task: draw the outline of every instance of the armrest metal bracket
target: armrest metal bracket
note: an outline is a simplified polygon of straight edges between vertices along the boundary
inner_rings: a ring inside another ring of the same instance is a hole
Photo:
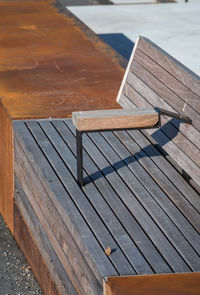
[[[155,107],[154,109],[157,113],[158,111],[159,118],[158,123],[155,125],[149,127],[139,128],[120,128],[110,129],[102,130],[104,129],[92,130],[84,130],[78,131],[80,130],[76,129],[76,143],[77,163],[77,181],[80,187],[84,187],[83,172],[83,154],[82,141],[82,137],[83,133],[100,132],[114,131],[123,130],[134,130],[151,129],[160,128],[161,124],[161,115],[163,115],[181,120],[183,123],[187,123],[191,124],[192,120],[186,116],[168,111],[160,108]]]

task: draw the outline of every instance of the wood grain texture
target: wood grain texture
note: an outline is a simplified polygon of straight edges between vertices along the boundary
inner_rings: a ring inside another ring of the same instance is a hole
[[[74,288],[70,294],[102,294],[104,277],[123,277],[127,275],[138,279],[135,284],[137,292],[144,291],[160,292],[161,283],[154,283],[155,273],[159,274],[199,272],[200,268],[199,250],[200,238],[200,205],[199,196],[181,176],[156,149],[142,132],[137,130],[93,133],[84,133],[83,138],[84,174],[86,185],[80,190],[76,181],[76,145],[75,128],[71,119],[52,119],[50,120],[32,120],[14,122],[15,138],[15,172],[24,190],[24,196],[16,195],[16,201],[32,230],[35,234],[36,240],[51,245],[51,253],[57,256],[53,260],[53,267],[63,283],[65,274]],[[115,289],[109,283],[104,288],[114,294],[129,294],[123,285],[123,290]],[[141,273],[147,278],[147,282],[142,282],[144,289],[140,288]],[[183,289],[186,293],[191,291],[191,285],[184,284]],[[173,285],[169,284],[167,291],[173,293]],[[107,256],[105,251],[109,246],[112,252]],[[131,283],[124,283],[132,293]],[[114,287],[118,287],[118,283],[114,282]],[[194,292],[198,290],[194,283]],[[152,289],[147,286],[152,283]],[[60,272],[63,266],[64,273]],[[174,280],[173,274],[170,283]],[[37,225],[35,230],[33,224]]]
[[[123,202],[129,209],[137,221],[142,227],[157,247],[172,269],[176,272],[179,267],[183,270],[188,268],[180,259],[171,247],[171,243],[179,242],[174,247],[180,253],[186,249],[179,250],[185,242],[179,244],[180,240],[177,237],[173,238],[175,228],[169,224],[164,212],[161,212],[154,199],[150,196],[146,178],[144,175],[141,175],[141,184],[138,180],[138,175],[134,176],[127,168],[125,163],[116,156],[119,154],[118,148],[122,148],[116,144],[116,153],[114,153],[106,141],[97,134],[89,134],[89,137],[84,133],[83,140],[83,146],[89,154],[91,158],[96,164],[103,174],[106,179],[115,190],[117,194]],[[164,226],[163,230],[169,239],[170,243],[162,235],[157,225]],[[70,123],[70,120],[66,120],[67,124],[74,133],[75,131]],[[134,163],[136,162],[133,157],[127,157],[126,160]],[[188,256],[189,261],[192,257],[186,250],[184,257]],[[142,154],[138,153],[138,158],[143,158]],[[196,264],[197,260],[193,259],[193,263]],[[142,185],[147,187],[146,191],[142,186]],[[154,174],[155,166],[151,173]],[[199,224],[199,216],[196,223]],[[157,217],[162,219],[158,221]],[[159,175],[160,171],[158,171],[157,176]],[[119,140],[123,140],[122,136]],[[190,231],[188,231],[188,235],[190,235]],[[176,232],[180,237],[180,233]],[[155,213],[158,214],[156,218]],[[196,246],[198,249],[198,242]],[[130,153],[134,155],[134,152]],[[147,166],[147,172],[148,170],[148,164]],[[138,173],[142,173],[139,170]],[[155,220],[157,224],[154,224]],[[125,141],[127,143],[126,138]],[[196,253],[195,255],[197,259]]]
[[[168,153],[170,161],[178,164],[177,169],[182,173],[188,175],[187,179],[197,188],[200,184],[200,110],[199,106],[200,98],[200,78],[152,42],[144,37],[139,37],[137,41],[118,95],[117,100],[123,107],[128,108],[160,107],[172,112],[174,111],[187,116],[192,119],[192,125],[183,123],[176,119],[169,119],[165,116],[162,120],[162,127],[158,130],[149,130],[147,131],[158,144]]]
[[[154,43],[149,40],[149,39],[142,37],[138,45],[138,49],[139,49],[155,61],[162,67],[166,69],[168,72],[174,76],[181,82],[190,89],[192,89],[199,97],[200,89],[200,77],[193,72],[177,60],[170,55],[169,54]]]
[[[111,233],[102,220],[100,215],[97,214],[93,207],[90,203],[87,198],[84,197],[84,193],[79,187],[75,179],[71,177],[69,169],[63,162],[58,155],[56,151],[47,137],[44,132],[39,126],[37,122],[29,121],[27,125],[34,137],[42,151],[46,156],[49,162],[52,166],[55,172],[58,176],[61,183],[63,183],[66,190],[68,192],[80,213],[83,216],[89,227],[98,240],[100,246],[105,250],[110,244],[114,250],[115,249],[117,250],[109,257],[112,263],[117,270],[120,275],[127,273],[135,273],[134,269],[128,260],[126,256],[116,242]],[[102,258],[106,259],[103,255]],[[57,191],[56,195],[59,193]]]
[[[22,188],[17,178],[15,177],[16,182],[15,183],[15,202],[21,213],[24,221],[30,233],[34,240],[34,244],[35,244],[39,252],[40,256],[45,264],[47,273],[41,274],[41,278],[39,278],[39,282],[43,275],[44,277],[44,285],[49,285],[45,281],[48,277],[49,273],[55,286],[59,294],[68,295],[68,294],[77,295],[77,293],[70,280],[66,273],[62,264],[59,260],[57,255],[53,247],[49,241],[45,232],[35,213]],[[36,269],[37,273],[41,271],[37,269],[40,267],[39,261],[34,259],[34,256],[31,256],[32,260],[30,263],[34,264]],[[25,253],[32,250],[30,245],[30,250],[24,249]]]
[[[13,170],[13,152],[12,123],[9,116],[5,111],[1,103],[0,104],[0,176],[0,211],[11,232],[13,233],[13,202],[14,182],[13,177],[14,179]]]
[[[96,111],[74,112],[72,114],[72,120],[74,124],[79,131],[83,131],[106,130],[119,129],[134,128],[143,128],[154,127],[158,123],[159,119],[159,115],[155,110],[139,109],[132,110],[130,109],[125,110],[121,109],[119,110],[104,110]]]
[[[88,265],[86,260],[78,248],[67,228],[65,223],[60,216],[53,203],[49,198],[47,193],[38,180],[33,169],[21,148],[16,144],[16,157],[23,160],[23,164],[20,165],[20,160],[16,160],[16,172],[23,186],[26,193],[26,197],[33,209],[37,217],[38,221],[46,235],[46,239],[50,241],[55,251],[59,261],[54,261],[55,272],[58,272],[61,264],[63,269],[63,273],[67,274],[74,287],[78,294],[99,294],[101,291],[101,287]],[[61,276],[62,281],[66,281],[64,275]],[[30,177],[32,181],[30,185],[29,181]],[[25,202],[21,196],[23,205]],[[27,172],[23,174],[23,170]]]
[[[125,252],[127,257],[134,268],[136,272],[143,273],[153,273],[151,266],[147,263],[143,256],[127,233],[127,229],[125,227],[118,219],[119,217],[116,216],[116,212],[114,208],[118,207],[114,205],[114,199],[118,203],[117,197],[112,200],[112,205],[108,205],[109,193],[111,189],[104,181],[104,188],[103,184],[98,186],[98,190],[95,185],[96,181],[95,184],[91,183],[83,188],[83,190],[91,204],[93,205],[97,213],[101,218],[117,242],[121,249]],[[74,178],[76,177],[76,158],[70,149],[74,150],[75,140],[73,135],[70,136],[70,132],[66,125],[62,121],[58,120],[54,122],[56,126],[60,126],[59,131],[55,129],[51,122],[45,120],[40,122],[41,126],[57,151],[59,155],[62,159],[66,166],[68,166]],[[148,243],[148,250],[151,254],[156,252],[151,252],[152,246],[147,241],[144,236],[145,241]],[[88,156],[86,162],[91,168],[92,163],[91,159]],[[60,132],[66,135],[67,140],[65,142],[60,135]],[[162,262],[162,258],[159,255],[160,261],[159,263],[154,255],[154,258],[160,266]],[[107,197],[105,201],[102,195],[106,192]],[[134,219],[132,217],[132,228],[134,223]],[[95,165],[93,165],[94,169],[96,169]],[[89,176],[92,173],[88,172]],[[99,184],[103,183],[100,180]],[[114,193],[111,193],[113,196],[114,198]],[[121,211],[123,207],[121,204]],[[125,210],[127,215],[129,213]],[[135,231],[133,230],[135,235],[136,235]],[[163,266],[163,271],[165,270]]]
[[[141,276],[117,277],[108,277],[104,282],[104,295],[132,295],[132,294],[136,295],[145,294],[148,292],[149,295],[159,295],[161,294],[166,295],[170,294],[171,295],[198,295],[200,292],[200,287],[199,283],[200,277],[200,273],[195,273],[191,274],[178,274]]]
[[[35,243],[35,241],[28,228],[16,203],[14,203],[14,236],[17,242],[31,267],[31,268],[39,283],[41,287],[46,294],[53,295],[61,295],[56,289],[51,276],[47,267],[44,261],[44,255],[43,258],[38,248]]]
[[[149,238],[139,225],[128,209],[123,205],[121,199],[116,197],[116,193],[112,187],[107,181],[102,171],[97,172],[99,168],[98,167],[90,156],[86,151],[83,151],[84,159],[84,168],[87,174],[83,175],[85,176],[85,182],[88,174],[91,181],[90,186],[94,183],[97,188],[102,196],[106,195],[106,199],[102,201],[104,201],[108,204],[127,232],[134,241],[138,248],[143,254],[147,261],[155,272],[169,273],[171,271],[169,267],[165,262],[159,252],[155,247]],[[76,144],[76,140],[75,136],[71,133],[70,128],[73,127],[69,125],[67,121],[67,125],[61,121],[54,121],[53,124],[60,135],[72,152],[74,154],[68,155],[65,147],[65,153],[62,152],[62,156],[65,160],[66,164],[65,154],[68,160],[75,157]],[[128,258],[132,261],[135,268],[138,272],[144,272],[149,271],[141,258],[137,261],[140,262],[136,264],[137,260],[138,254],[135,253],[134,257]],[[104,206],[100,205],[102,197],[98,196],[98,199],[94,198],[92,194],[91,199],[93,200],[95,208],[99,204],[98,209],[102,216],[108,212],[105,204]],[[110,225],[110,229],[112,225],[116,233],[116,222],[114,222]],[[126,251],[128,257],[128,249],[126,245]],[[87,191],[87,185],[83,189]],[[112,220],[110,216],[108,220]],[[60,148],[56,150],[59,150],[61,154]],[[132,252],[134,249],[132,245]]]

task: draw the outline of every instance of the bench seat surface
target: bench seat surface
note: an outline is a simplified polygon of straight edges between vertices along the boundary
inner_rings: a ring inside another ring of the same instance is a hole
[[[15,137],[15,173],[17,190],[15,194],[15,201],[22,212],[26,222],[32,231],[41,251],[46,251],[44,257],[50,256],[53,261],[54,270],[50,268],[52,272],[57,274],[62,279],[56,283],[66,290],[70,285],[71,294],[76,294],[77,290],[84,294],[102,294],[103,277],[117,275],[133,275],[142,274],[192,272],[200,271],[200,234],[200,199],[198,194],[159,152],[140,131],[124,131],[83,134],[83,142],[84,180],[86,184],[81,190],[76,181],[76,145],[75,130],[70,119],[54,120],[14,121]],[[105,250],[110,247],[112,253],[107,256]],[[68,280],[70,284],[61,285]],[[48,247],[43,247],[44,243],[48,243]]]

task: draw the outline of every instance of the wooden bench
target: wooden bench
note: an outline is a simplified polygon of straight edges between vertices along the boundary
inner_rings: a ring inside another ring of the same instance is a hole
[[[124,107],[157,107],[188,116],[192,121],[192,125],[184,123],[177,119],[168,120],[164,118],[164,125],[155,131],[145,131],[133,130],[83,134],[84,187],[80,188],[76,180],[76,131],[70,119],[21,121],[13,122],[15,141],[14,145],[15,157],[15,201],[50,273],[58,294],[124,294],[147,294],[199,294],[200,262],[199,244],[200,240],[200,200],[198,190],[199,169],[190,169],[191,160],[196,168],[199,160],[185,148],[190,144],[196,146],[195,155],[199,153],[197,119],[199,78],[189,71],[147,39],[140,37],[137,42],[118,96],[118,102]],[[185,155],[183,167],[178,155]],[[150,136],[158,140],[158,145]],[[194,131],[195,137],[190,134]]]
[[[15,202],[20,210],[30,231],[53,278],[59,294],[118,294],[167,294],[199,294],[200,264],[200,200],[199,195],[171,164],[139,130],[106,132],[83,134],[84,180],[86,185],[81,189],[76,180],[76,131],[70,119],[52,120],[19,121],[14,123],[15,144],[15,171],[16,183]]]

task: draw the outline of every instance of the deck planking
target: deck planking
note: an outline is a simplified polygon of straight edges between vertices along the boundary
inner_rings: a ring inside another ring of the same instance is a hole
[[[103,277],[110,276],[156,274],[176,272],[196,272],[200,270],[199,236],[199,213],[186,198],[176,187],[176,179],[170,181],[170,185],[178,199],[174,201],[171,193],[162,189],[162,183],[157,183],[156,178],[161,174],[161,181],[169,182],[168,178],[162,171],[162,159],[168,163],[169,174],[176,175],[182,179],[182,188],[188,190],[199,207],[198,195],[165,158],[157,152],[157,164],[153,162],[154,157],[151,153],[155,148],[140,131],[128,131],[106,132],[87,134],[83,135],[84,159],[84,176],[86,184],[81,190],[76,181],[76,146],[75,129],[71,120],[36,120],[14,122],[15,138],[15,173],[24,192],[25,197],[32,208],[31,215],[36,216],[48,240],[51,244],[73,287],[80,294],[102,294],[103,282]],[[134,132],[141,136],[141,142],[142,148],[134,142]],[[24,198],[17,194],[16,199],[23,209]],[[113,251],[108,257],[104,251],[109,245]],[[56,261],[53,266],[58,267]]]

